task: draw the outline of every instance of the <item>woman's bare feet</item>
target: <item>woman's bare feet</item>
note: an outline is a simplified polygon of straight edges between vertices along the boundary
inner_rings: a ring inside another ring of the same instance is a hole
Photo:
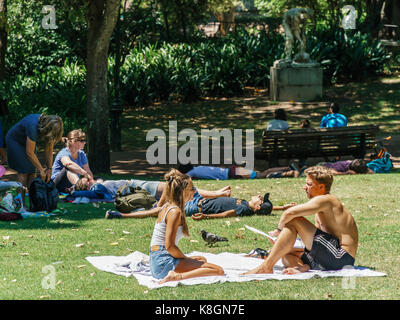
[[[182,280],[182,274],[176,272],[172,270],[170,271],[169,271],[166,277],[159,282],[159,284],[161,284],[165,283],[169,281],[177,281]]]
[[[204,263],[207,263],[207,259],[205,257],[201,256],[190,256],[190,258],[196,260],[200,261]]]

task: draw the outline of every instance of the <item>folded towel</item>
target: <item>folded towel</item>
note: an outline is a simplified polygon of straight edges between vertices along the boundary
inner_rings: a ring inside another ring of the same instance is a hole
[[[229,282],[241,282],[255,280],[266,280],[270,279],[281,280],[287,280],[291,279],[304,280],[316,277],[367,277],[386,276],[386,274],[381,272],[377,272],[364,267],[355,266],[336,271],[324,271],[310,270],[309,272],[293,275],[281,274],[284,267],[280,259],[275,266],[273,274],[241,275],[243,273],[255,268],[261,264],[263,260],[257,258],[245,257],[246,254],[237,254],[225,252],[219,254],[215,254],[200,252],[192,252],[187,256],[202,256],[206,258],[208,262],[216,264],[222,267],[225,272],[225,276],[212,276],[193,278],[184,280],[168,282],[160,285],[159,280],[152,277],[149,266],[149,256],[136,250],[135,252],[127,256],[94,256],[86,258],[93,266],[100,270],[113,273],[118,275],[122,275],[126,277],[133,276],[137,279],[139,284],[152,289],[168,286],[169,287],[176,287],[179,283],[185,285],[205,284]]]

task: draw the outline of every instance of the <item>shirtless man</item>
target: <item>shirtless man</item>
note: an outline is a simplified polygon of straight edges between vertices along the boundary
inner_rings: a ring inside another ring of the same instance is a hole
[[[268,273],[273,273],[273,265],[281,258],[286,268],[283,273],[292,274],[314,270],[340,270],[346,265],[354,265],[355,258],[358,245],[358,230],[353,217],[336,196],[329,194],[331,185],[333,181],[333,177],[329,169],[319,166],[306,169],[306,183],[304,187],[307,196],[310,200],[306,203],[292,207],[284,212],[274,233],[279,235],[269,255],[259,267],[249,271],[245,274]],[[305,250],[300,252],[293,249],[293,245],[296,239],[298,234],[305,245]],[[315,214],[315,226],[303,217]]]

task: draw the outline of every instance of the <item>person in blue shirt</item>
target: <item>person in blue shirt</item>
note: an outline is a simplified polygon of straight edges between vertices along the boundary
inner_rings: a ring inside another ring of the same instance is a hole
[[[278,167],[270,168],[264,171],[259,171],[249,170],[245,168],[238,166],[231,166],[227,168],[223,168],[211,166],[193,166],[191,163],[183,165],[184,164],[179,164],[177,169],[182,173],[189,175],[191,178],[196,179],[224,180],[233,179],[254,179],[269,178],[292,177],[298,177],[300,173],[293,168],[289,167]]]
[[[322,128],[343,127],[347,126],[347,119],[344,115],[339,113],[339,109],[340,109],[339,105],[336,103],[331,103],[330,108],[329,106],[328,114],[323,117],[321,121],[320,126]]]
[[[65,145],[65,147],[59,151],[55,158],[51,177],[59,191],[63,193],[68,193],[68,189],[77,183],[80,177],[84,177],[88,178],[89,182],[93,182],[93,174],[89,166],[88,159],[83,149],[86,142],[86,134],[80,129],[76,129],[68,133],[67,137],[62,138],[62,141]]]
[[[289,129],[289,125],[287,121],[287,118],[285,110],[281,108],[279,108],[275,110],[274,115],[274,119],[268,122],[267,125],[266,130],[269,131],[284,131]]]
[[[35,114],[30,114],[22,119],[9,130],[6,136],[7,154],[9,167],[17,172],[18,176],[17,179],[23,186],[28,187],[36,175],[36,171],[38,171],[42,180],[46,182],[50,181],[53,162],[53,149],[55,144],[60,141],[63,133],[63,122],[61,118],[55,115]],[[45,146],[44,150],[46,167],[43,166],[36,155],[36,145],[38,141],[43,141]]]

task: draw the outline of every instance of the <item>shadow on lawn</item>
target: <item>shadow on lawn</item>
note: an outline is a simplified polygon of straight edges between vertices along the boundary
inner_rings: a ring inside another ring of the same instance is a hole
[[[64,211],[67,210],[66,213],[55,215],[57,216],[34,218],[26,218],[21,220],[9,221],[0,221],[0,230],[18,230],[22,229],[26,230],[33,229],[47,229],[51,230],[62,229],[78,229],[82,226],[84,221],[95,219],[105,219],[105,212],[109,209],[114,209],[113,203],[99,203],[99,207],[95,208],[92,204],[73,204],[60,202],[57,208]]]
[[[275,109],[282,108],[286,110],[289,124],[293,128],[299,127],[302,119],[309,119],[312,127],[319,127],[321,118],[326,112],[330,102],[338,102],[341,107],[341,112],[348,117],[349,125],[379,124],[382,130],[381,134],[391,134],[400,128],[400,79],[379,79],[366,83],[351,83],[324,88],[324,101],[302,103],[294,101],[290,102],[276,102],[269,99],[267,89],[261,95],[213,99],[209,98],[193,103],[156,103],[147,107],[129,110],[124,112],[122,122],[123,133],[122,131],[123,149],[128,150],[140,148],[146,148],[154,142],[146,141],[146,135],[148,131],[154,128],[162,129],[168,135],[168,121],[176,120],[178,127],[178,132],[185,128],[193,128],[199,133],[201,129],[220,129],[224,128],[233,129],[254,129],[257,145],[261,141],[261,135],[268,121],[272,119]]]

